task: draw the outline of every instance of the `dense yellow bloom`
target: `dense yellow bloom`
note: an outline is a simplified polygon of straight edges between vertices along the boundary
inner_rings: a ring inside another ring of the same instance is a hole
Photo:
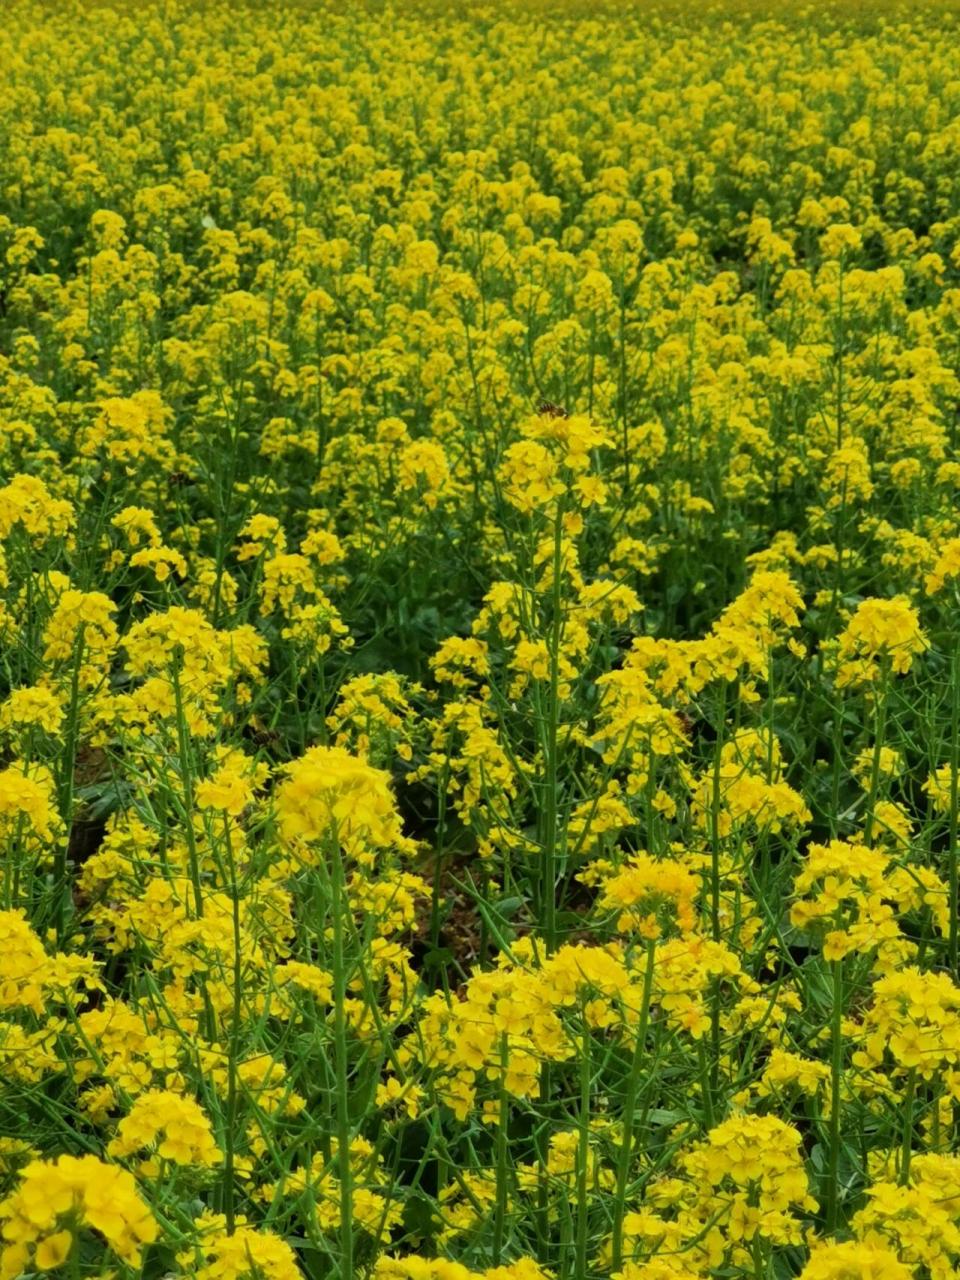
[[[947,583],[960,575],[960,538],[951,538],[942,548],[932,569],[925,579],[925,589],[928,594],[934,595],[940,592]]]
[[[36,726],[48,733],[56,733],[60,728],[64,715],[61,701],[52,690],[43,686],[33,686],[14,690],[0,707],[0,729],[11,730]]]
[[[874,986],[872,1001],[864,1017],[864,1048],[855,1055],[854,1061],[868,1067],[878,1065],[888,1052],[901,1069],[915,1070],[927,1080],[945,1065],[953,1067],[960,1063],[960,990],[946,974],[920,971],[914,968],[905,968],[880,979]]]
[[[137,1097],[129,1113],[119,1123],[116,1136],[107,1147],[110,1155],[124,1157],[142,1150],[155,1148],[158,1157],[178,1165],[212,1166],[222,1158],[214,1140],[209,1121],[195,1101],[168,1091],[149,1090]]]
[[[10,836],[22,832],[25,827],[32,829],[42,840],[50,840],[58,820],[55,805],[53,780],[48,770],[38,766],[28,771],[24,765],[14,764],[0,771],[0,835]]]
[[[803,867],[794,882],[794,892],[799,898],[790,909],[790,921],[800,929],[818,928],[824,932],[823,951],[827,960],[838,960],[854,951],[878,952],[878,965],[885,968],[900,962],[912,952],[898,928],[895,906],[901,913],[926,906],[932,908],[938,928],[949,928],[946,911],[947,890],[932,872],[922,868],[913,873],[891,865],[890,856],[883,851],[839,840],[826,845],[809,844]]]
[[[116,650],[119,637],[114,617],[117,608],[110,599],[101,592],[82,592],[68,588],[60,594],[53,613],[44,632],[44,656],[47,661],[56,662],[68,661],[79,653],[81,661],[106,663]]]
[[[250,780],[228,765],[223,765],[211,778],[203,780],[197,784],[196,792],[197,804],[202,809],[217,809],[236,817],[248,805],[252,797],[252,788]]]
[[[904,597],[889,600],[867,599],[860,604],[840,637],[838,656],[840,664],[838,682],[841,687],[866,681],[875,681],[884,665],[897,675],[910,671],[914,657],[925,650],[928,643],[920,627],[918,613]]]
[[[49,1270],[61,1263],[74,1248],[74,1230],[86,1226],[98,1233],[118,1258],[132,1267],[139,1265],[142,1246],[151,1243],[157,1236],[157,1223],[141,1198],[134,1177],[122,1168],[104,1163],[93,1156],[74,1157],[65,1155],[52,1162],[34,1161],[27,1165],[15,1190],[0,1205],[5,1245],[0,1256],[0,1275],[11,1280],[27,1269],[31,1260],[40,1270]]]
[[[259,1277],[268,1277],[272,1280],[300,1280],[301,1275],[293,1251],[288,1243],[275,1233],[254,1228],[241,1221],[234,1231],[228,1232],[223,1217],[209,1213],[198,1221],[199,1249],[204,1261],[196,1266],[191,1253],[184,1254],[181,1261],[185,1273],[206,1280],[254,1280]]]
[[[563,482],[558,477],[558,464],[550,450],[543,445],[532,440],[525,440],[510,446],[501,467],[501,479],[511,503],[526,515],[537,509],[544,507],[567,490]]]
[[[867,1205],[854,1216],[853,1226],[861,1242],[876,1252],[895,1251],[901,1260],[915,1267],[922,1265],[935,1280],[946,1280],[955,1271],[955,1262],[960,1253],[960,1230],[951,1211],[939,1201],[936,1187],[925,1185],[921,1177],[918,1186],[903,1186],[890,1182],[878,1182],[869,1189]]]
[[[59,952],[49,955],[21,909],[0,911],[0,1009],[31,1009],[38,1014],[42,1013],[46,1002],[65,1000],[72,1002],[76,995],[75,988],[97,989],[101,986],[97,973],[99,964],[92,955],[70,955]]]
[[[13,531],[20,527],[31,539],[41,542],[50,537],[64,535],[74,524],[74,512],[70,503],[63,499],[54,499],[44,481],[34,476],[17,474],[11,481],[0,488],[0,539],[7,539]]]
[[[47,959],[42,943],[28,923],[22,910],[0,913],[0,940],[3,958],[0,962],[0,1007],[5,1009],[13,1007],[34,1007],[38,1013],[43,1009],[43,977]]]
[[[877,1246],[867,1245],[861,1240],[840,1243],[824,1242],[815,1246],[801,1274],[801,1280],[911,1280],[914,1275],[913,1269],[900,1260],[897,1253],[881,1245]]]
[[[278,819],[283,839],[296,845],[337,839],[356,856],[366,858],[378,851],[406,848],[387,775],[341,748],[315,747],[285,769],[286,777],[277,790],[276,797]]]
[[[643,937],[657,937],[661,929],[661,919],[674,918],[681,931],[688,932],[694,927],[694,905],[699,889],[698,881],[683,867],[664,861],[658,861],[639,853],[623,868],[604,881],[601,905],[620,911],[618,926],[623,931],[636,928]]]

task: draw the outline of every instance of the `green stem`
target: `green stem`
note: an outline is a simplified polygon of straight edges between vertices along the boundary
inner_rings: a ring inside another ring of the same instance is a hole
[[[875,738],[872,760],[867,809],[864,827],[864,843],[869,846],[872,835],[874,820],[874,814],[880,779],[883,742],[885,735],[887,695],[887,683],[884,677],[877,690],[876,697],[874,730]]]
[[[57,843],[54,865],[54,921],[58,945],[63,939],[67,898],[69,894],[69,880],[68,853],[73,820],[75,778],[79,713],[80,676],[84,646],[84,624],[80,624],[75,641],[69,702],[58,798],[64,826],[63,838]]]
[[[714,942],[721,942],[721,881],[720,854],[721,838],[719,824],[722,799],[721,778],[723,731],[726,722],[727,704],[727,683],[723,680],[717,728],[710,809],[710,899],[711,935]],[[706,1107],[712,1113],[714,1100],[719,1088],[720,1054],[721,1031],[720,1027],[721,999],[719,978],[711,982],[710,1000],[711,1036],[711,1064],[708,1095],[704,1099]]]
[[[582,1001],[581,1003],[580,1097],[579,1114],[579,1137],[577,1163],[576,1210],[574,1265],[574,1280],[587,1275],[588,1238],[588,1193],[587,1184],[589,1161],[590,1141],[591,1040]]]
[[[435,855],[431,905],[430,932],[431,949],[437,953],[440,943],[441,903],[444,851],[446,832],[447,789],[449,780],[449,751],[438,781],[438,812],[435,842]]]
[[[539,1096],[540,1114],[536,1140],[537,1156],[537,1206],[535,1222],[537,1241],[537,1260],[546,1267],[550,1260],[550,1240],[548,1157],[549,1147],[550,1109],[553,1076],[550,1063],[548,1059],[541,1067]]]
[[[958,869],[958,813],[960,809],[958,792],[960,761],[960,641],[954,647],[951,675],[951,722],[950,789],[948,868],[949,888],[949,939],[948,944],[949,966],[955,980],[960,980],[960,877]]]
[[[831,1232],[836,1231],[839,1209],[839,1165],[840,1161],[841,1113],[840,1099],[843,1068],[843,960],[836,960],[833,965],[833,990],[831,1058],[831,1106],[826,1194],[827,1204],[827,1228]]]
[[[492,1250],[493,1267],[501,1266],[505,1232],[508,1191],[508,1147],[509,1097],[505,1084],[505,1077],[509,1062],[509,1042],[507,1033],[503,1032],[501,1036],[499,1091],[499,1112],[496,1139],[496,1196]]]
[[[617,1167],[616,1178],[611,1270],[616,1271],[621,1267],[623,1244],[623,1226],[627,1186],[633,1151],[635,1113],[641,1086],[654,966],[655,948],[655,939],[649,939],[646,946],[645,969],[637,1032],[624,1103],[623,1120],[623,1134]]]
[[[699,1064],[705,1123],[708,1130],[714,1126],[713,1098],[713,1089],[711,1080],[709,1063],[703,1037],[700,1037],[697,1042]]]
[[[903,1124],[901,1150],[901,1163],[899,1180],[900,1186],[908,1186],[909,1180],[912,1152],[913,1126],[913,1119],[916,1091],[917,1072],[915,1067],[909,1069],[903,1107]]]
[[[721,783],[721,774],[723,735],[727,706],[727,684],[725,680],[721,684],[722,693],[718,715],[710,807],[710,842],[711,852],[710,875],[710,919],[712,940],[718,943],[721,939],[720,901],[721,897],[720,850],[721,839],[719,825],[722,798]]]
[[[339,841],[335,836],[332,842],[331,870],[333,943],[334,1046],[336,1087],[336,1119],[340,1192],[340,1280],[354,1280],[353,1254],[352,1185],[350,1158],[351,1133],[349,1112],[347,1032],[345,1006],[347,995],[347,980],[344,941],[344,914],[347,909],[343,861]]]
[[[242,986],[241,929],[239,891],[236,875],[236,867],[229,827],[229,818],[224,814],[225,833],[231,892],[234,954],[232,977],[232,1002],[228,1070],[227,1110],[224,1143],[223,1203],[228,1235],[232,1235],[235,1228],[235,1156],[238,1098],[238,1068],[240,1033],[242,1018],[241,1002]]]
[[[550,653],[550,686],[545,748],[543,871],[541,897],[544,939],[548,953],[553,953],[557,944],[556,913],[556,882],[558,827],[558,737],[559,715],[559,663],[562,628],[562,603],[561,580],[562,550],[562,511],[558,504],[554,535],[551,630]]]
[[[189,866],[197,918],[203,918],[203,898],[194,825],[194,807],[193,776],[188,743],[186,722],[180,677],[180,660],[175,657],[172,669],[172,680],[176,710],[178,749],[181,781],[184,797],[185,819],[184,825],[188,852]]]

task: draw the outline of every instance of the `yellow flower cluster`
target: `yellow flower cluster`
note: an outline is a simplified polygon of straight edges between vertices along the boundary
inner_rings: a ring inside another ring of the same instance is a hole
[[[93,1156],[76,1157],[65,1155],[53,1161],[33,1161],[24,1168],[17,1190],[0,1203],[4,1247],[0,1256],[0,1274],[10,1280],[30,1269],[30,1264],[45,1272],[62,1266],[75,1247],[75,1232],[84,1227],[93,1228],[119,1260],[134,1267],[139,1265],[143,1246],[151,1243],[157,1236],[157,1223],[141,1197],[132,1174],[121,1168],[104,1163]]]

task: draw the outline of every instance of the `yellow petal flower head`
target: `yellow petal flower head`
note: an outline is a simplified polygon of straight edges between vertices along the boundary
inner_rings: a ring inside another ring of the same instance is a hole
[[[139,1267],[142,1245],[151,1243],[157,1236],[157,1223],[141,1197],[132,1173],[117,1166],[105,1163],[91,1155],[80,1157],[65,1155],[53,1161],[36,1160],[25,1166],[16,1189],[0,1205],[4,1241],[8,1242],[0,1255],[0,1278],[11,1280],[25,1270],[32,1253],[39,1269],[50,1269],[70,1253],[69,1231],[84,1225],[99,1233],[116,1256],[130,1266]],[[60,1225],[69,1222],[70,1230]]]
[[[798,1280],[913,1280],[915,1273],[913,1269],[901,1261],[896,1253],[882,1245],[867,1245],[862,1240],[841,1242],[827,1241],[816,1245]]]
[[[177,1165],[208,1167],[220,1162],[221,1154],[214,1141],[209,1120],[195,1100],[168,1090],[148,1090],[135,1100],[129,1113],[120,1122],[116,1137],[108,1146],[108,1154],[124,1157],[144,1149],[155,1147],[158,1156]]]
[[[904,596],[891,599],[868,598],[860,603],[839,640],[838,655],[839,664],[837,682],[839,687],[876,681],[885,668],[896,674],[904,674],[911,669],[914,657],[925,651],[929,644],[920,626],[918,613]]]
[[[604,883],[600,906],[619,911],[618,928],[624,932],[637,929],[644,938],[658,937],[669,920],[675,923],[682,933],[690,932],[695,926],[694,906],[699,889],[699,882],[690,872],[675,862],[655,859],[644,853],[637,853],[624,867],[613,874]]]
[[[390,786],[389,775],[340,747],[314,747],[298,760],[285,767],[286,779],[277,789],[276,806],[281,835],[288,844],[302,846],[337,839],[356,857],[370,857],[378,851],[407,848]]]

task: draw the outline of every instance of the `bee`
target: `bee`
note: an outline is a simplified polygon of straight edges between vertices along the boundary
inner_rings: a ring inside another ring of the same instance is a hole
[[[281,741],[281,734],[276,730],[257,724],[247,725],[246,732],[250,740],[258,747],[276,747]]]
[[[536,412],[541,416],[545,416],[557,418],[566,418],[569,416],[568,412],[565,408],[550,401],[544,400],[539,405]]]

